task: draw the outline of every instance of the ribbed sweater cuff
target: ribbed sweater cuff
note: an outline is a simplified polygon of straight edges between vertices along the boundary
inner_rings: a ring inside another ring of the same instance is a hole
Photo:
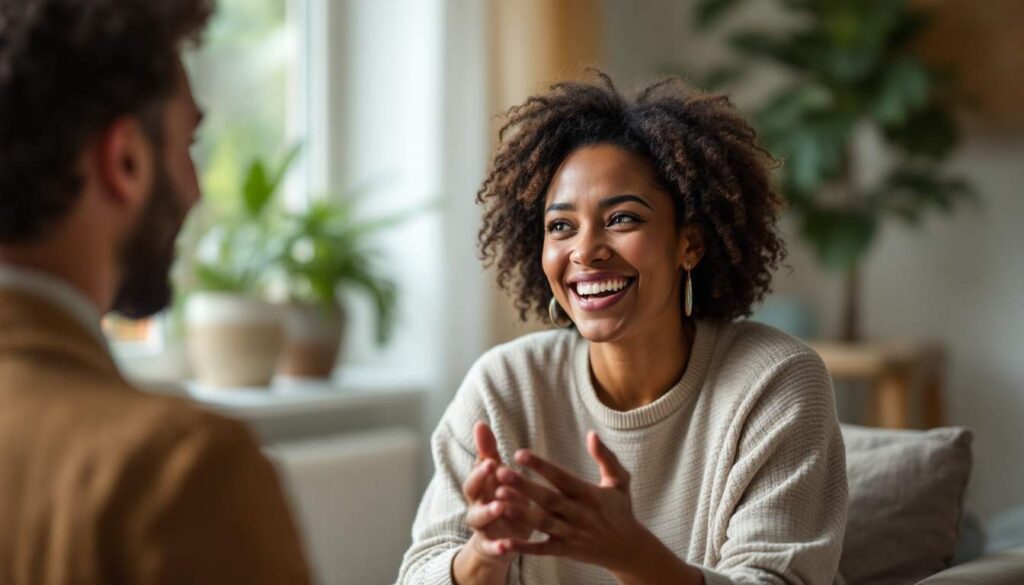
[[[453,559],[460,549],[460,547],[454,547],[435,556],[421,566],[416,572],[417,578],[415,582],[419,585],[454,585],[452,577],[452,567]]]
[[[697,567],[703,573],[705,585],[735,585],[733,580],[726,575],[705,567]]]

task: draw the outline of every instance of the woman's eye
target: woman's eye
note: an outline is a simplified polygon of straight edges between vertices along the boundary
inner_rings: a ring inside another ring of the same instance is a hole
[[[550,233],[555,233],[567,231],[570,227],[568,223],[564,221],[560,221],[556,220],[549,223],[546,230]]]
[[[640,223],[640,219],[632,215],[624,214],[615,214],[609,222],[610,226],[621,224],[629,224]]]

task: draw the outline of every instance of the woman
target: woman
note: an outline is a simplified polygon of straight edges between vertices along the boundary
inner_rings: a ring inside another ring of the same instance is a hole
[[[675,78],[653,85],[628,102],[602,74],[600,83],[563,83],[511,110],[493,166],[477,197],[487,207],[479,240],[484,259],[496,262],[499,284],[514,294],[523,319],[531,311],[547,317],[561,328],[525,337],[487,352],[472,368],[432,437],[436,473],[422,501],[399,578],[400,583],[710,583],[828,584],[835,580],[846,517],[845,461],[829,377],[818,356],[798,341],[763,325],[741,320],[769,288],[771,273],[785,253],[775,225],[781,199],[770,187],[763,150],[724,96],[696,94]]]

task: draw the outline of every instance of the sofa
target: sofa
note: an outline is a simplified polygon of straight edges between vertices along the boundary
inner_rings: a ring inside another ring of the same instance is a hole
[[[1024,548],[991,554],[952,566],[958,543],[964,543],[964,497],[970,475],[972,434],[968,428],[948,427],[925,431],[880,429],[843,425],[850,493],[847,528],[839,571],[845,585],[1024,585]]]

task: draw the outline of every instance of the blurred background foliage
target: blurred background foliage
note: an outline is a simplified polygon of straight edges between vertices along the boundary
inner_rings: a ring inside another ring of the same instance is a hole
[[[202,174],[204,205],[216,211],[235,211],[231,207],[242,202],[236,195],[244,188],[250,161],[281,153],[286,142],[285,131],[288,69],[294,54],[294,42],[286,20],[286,0],[218,0],[218,14],[205,34],[202,51],[191,53],[189,65],[206,114],[194,155]]]
[[[930,14],[904,0],[778,0],[779,6],[791,16],[791,27],[739,27],[725,35],[735,61],[701,71],[697,82],[714,90],[740,83],[757,68],[778,68],[787,81],[754,109],[753,118],[765,147],[783,163],[778,177],[781,190],[799,223],[799,235],[812,246],[821,265],[845,273],[847,282],[842,336],[851,341],[859,336],[858,270],[884,219],[891,217],[916,226],[929,211],[950,212],[962,201],[976,196],[967,180],[944,171],[944,164],[961,139],[952,108],[962,100],[953,73],[929,64],[914,53],[915,43],[929,22]],[[702,0],[696,4],[696,24],[701,31],[712,31],[746,0]],[[885,152],[887,167],[882,173],[865,173],[856,168],[858,140],[873,136]],[[865,174],[878,175],[873,181],[863,181]]]

